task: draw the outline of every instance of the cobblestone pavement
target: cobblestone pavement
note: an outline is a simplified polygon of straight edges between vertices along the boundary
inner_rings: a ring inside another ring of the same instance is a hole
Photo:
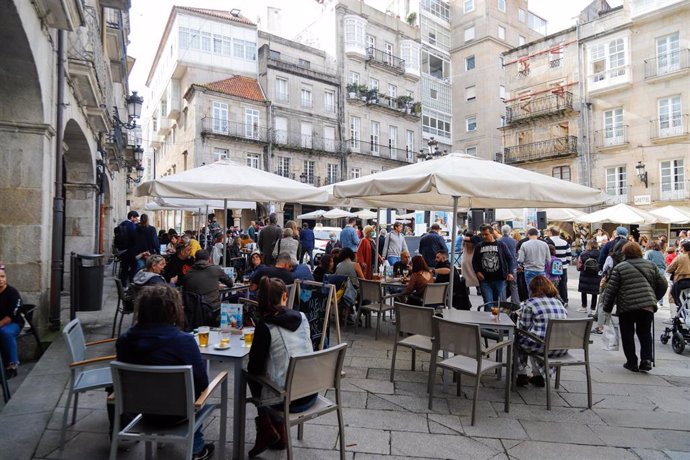
[[[342,382],[347,459],[363,460],[412,458],[427,459],[574,458],[677,459],[690,457],[690,354],[678,355],[657,340],[670,313],[667,306],[656,315],[656,367],[648,374],[634,374],[622,368],[623,352],[602,351],[600,336],[594,336],[592,347],[593,410],[587,409],[584,371],[577,368],[562,370],[562,388],[554,392],[552,411],[546,411],[544,388],[519,388],[513,395],[509,414],[503,411],[504,382],[491,375],[483,377],[480,391],[476,426],[470,426],[472,379],[464,376],[461,396],[456,396],[453,385],[445,395],[438,377],[433,411],[428,410],[425,386],[429,357],[418,354],[416,371],[410,371],[411,359],[409,351],[399,349],[395,383],[388,382],[394,327],[389,320],[383,324],[381,337],[375,342],[373,331],[359,329],[357,336],[348,328],[343,334],[349,345],[345,362],[346,375]],[[3,447],[0,459],[44,459],[61,458],[57,446],[65,395],[67,355],[62,341],[56,341],[37,364],[0,415],[0,443]],[[106,459],[109,446],[104,391],[93,391],[80,398],[77,424],[69,428],[68,439],[62,458],[75,459]],[[295,459],[320,459],[339,458],[336,415],[330,414],[306,424],[303,442],[298,440],[294,430]],[[112,280],[106,279],[106,307],[100,313],[79,313],[91,340],[109,336],[116,297]],[[580,316],[576,273],[573,269],[569,286],[571,318]],[[247,412],[247,448],[253,446],[255,409],[250,405]],[[134,445],[119,454],[122,459],[143,459],[143,445]],[[182,458],[181,451],[172,445],[158,451],[160,458],[171,459]],[[208,439],[218,439],[219,422],[216,415],[204,430]],[[268,451],[261,458],[285,458],[285,453]],[[225,368],[222,362],[212,364],[212,375]],[[228,421],[229,454],[233,420]],[[475,306],[479,304],[479,297],[471,296]]]

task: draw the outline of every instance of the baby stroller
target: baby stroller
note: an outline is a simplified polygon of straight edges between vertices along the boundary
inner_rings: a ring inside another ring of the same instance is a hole
[[[686,289],[680,293],[681,306],[680,304],[676,315],[673,319],[671,328],[667,327],[664,332],[660,337],[661,344],[667,344],[670,338],[674,352],[681,354],[685,351],[686,344],[690,344],[690,315],[689,311],[690,305],[690,289]]]

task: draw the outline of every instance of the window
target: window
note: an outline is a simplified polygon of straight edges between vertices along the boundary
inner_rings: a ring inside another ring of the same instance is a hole
[[[465,153],[469,155],[476,156],[477,154],[477,147],[475,146],[470,146],[465,149]]]
[[[518,19],[519,21],[524,23],[526,19],[526,17],[525,10],[521,9],[518,9]]]
[[[246,165],[249,167],[257,169],[261,169],[261,159],[260,154],[256,153],[247,153],[246,160]]]
[[[662,75],[676,71],[680,69],[680,58],[679,33],[677,32],[656,39],[656,56],[657,62],[656,75]]]
[[[422,16],[420,24],[421,24],[421,33],[422,41],[426,41],[431,45],[448,52],[450,48],[450,34],[448,28],[425,16]],[[408,61],[404,56],[403,58],[407,66]]]
[[[626,170],[625,166],[618,166],[620,167],[606,168],[606,193],[615,196],[623,196],[627,195],[627,183]]]
[[[604,112],[604,137],[603,135],[604,146],[620,145],[624,143],[623,109],[620,108],[609,110]]]
[[[219,55],[223,54],[223,37],[219,36],[213,36],[213,53]]]
[[[466,13],[472,12],[474,9],[474,0],[464,0],[463,3],[463,12]]]
[[[422,49],[422,73],[426,74],[439,79],[446,80],[450,77],[450,63],[451,62]]]
[[[475,37],[475,30],[474,25],[470,27],[465,29],[464,32],[464,41],[466,42],[474,39]]]
[[[438,90],[433,88],[430,88],[430,98],[434,100],[437,100],[438,98]]]
[[[432,135],[441,137],[450,138],[451,126],[451,117],[436,111],[425,109],[422,118],[422,123],[423,131]]]
[[[570,181],[571,179],[571,171],[569,166],[557,166],[552,169],[552,177],[564,180]]]
[[[335,127],[331,126],[323,126],[323,132],[324,150],[331,152],[335,151],[336,144],[335,135]]]
[[[301,106],[304,108],[311,108],[313,104],[312,103],[312,93],[311,88],[303,87],[301,90]]]
[[[589,70],[593,83],[603,85],[611,83],[615,83],[616,78],[626,76],[626,51],[627,41],[622,38],[618,38],[605,43],[601,43],[590,48],[589,53]]]
[[[388,95],[391,99],[395,99],[397,96],[397,86],[392,84],[388,84]]]
[[[519,38],[518,42],[518,46],[522,46],[525,45],[526,41],[525,37],[520,35]]]
[[[201,50],[205,52],[211,52],[212,35],[210,33],[206,32],[202,32],[201,35]]]
[[[506,30],[504,27],[500,26],[498,26],[498,32],[497,34],[499,39],[504,40],[505,40],[506,34]]]
[[[328,184],[333,184],[339,181],[338,166],[338,164],[334,164],[330,163],[327,166],[327,180]]]
[[[302,68],[309,69],[310,67],[310,61],[300,58],[299,58],[298,62],[298,66]]]
[[[277,174],[284,177],[291,177],[291,157],[278,156]]]
[[[256,44],[252,42],[241,40],[234,38],[233,41],[233,57],[252,61],[256,60]]]
[[[391,151],[391,158],[395,158],[395,154],[394,150],[397,149],[397,145],[398,129],[396,126],[389,126],[389,139],[388,144]]]
[[[476,99],[476,86],[473,85],[465,88],[465,97],[466,101],[472,101]]]
[[[167,101],[168,100],[164,99],[160,101],[160,114],[162,118],[167,116],[168,115],[167,106]]]
[[[361,177],[361,169],[359,168],[351,168],[350,177],[350,179],[356,179]]]
[[[359,151],[360,147],[361,123],[361,119],[352,115],[350,125],[350,146],[353,151]]]
[[[277,144],[287,144],[288,140],[288,119],[285,117],[275,117],[274,122],[274,139]]]
[[[259,139],[259,111],[255,109],[251,109],[247,108],[245,111],[245,137],[255,139]]]
[[[662,161],[660,164],[661,172],[661,188],[662,200],[680,200],[685,198],[685,184],[684,159],[675,159],[677,160]]]
[[[393,64],[393,44],[389,43],[390,42],[385,42],[384,47],[384,60],[386,64],[391,65]]]
[[[335,112],[335,94],[333,91],[327,90],[324,93],[324,111],[329,112]]]
[[[428,31],[428,41],[431,45],[435,45],[436,43],[436,35],[435,31]]]
[[[374,78],[370,78],[369,85],[369,89],[374,89],[378,90],[379,88],[379,80]]]
[[[273,60],[280,60],[281,58],[281,53],[278,51],[270,49],[269,52],[269,58]]]
[[[506,97],[506,89],[504,85],[499,85],[499,98],[503,101],[505,101]]]
[[[228,134],[228,105],[224,103],[218,102],[213,102],[212,106],[213,114],[213,132],[217,133]]]
[[[469,132],[475,132],[477,129],[477,123],[476,116],[471,116],[473,117],[467,117],[466,120],[466,131]]]
[[[366,20],[361,17],[352,15],[344,16],[344,39],[346,52],[355,52],[365,54],[366,52],[365,46],[366,46],[365,32]]]
[[[276,78],[275,82],[276,100],[281,101],[288,101],[288,80],[281,78]]]
[[[313,160],[305,160],[304,163],[304,168],[305,182],[309,184],[314,184],[315,180],[315,161]]]
[[[498,0],[498,7],[499,11],[504,12],[506,12],[506,0]]]
[[[366,37],[366,42],[367,50],[371,49],[376,48],[376,40],[374,36],[367,34]]]
[[[372,153],[379,154],[380,128],[380,123],[376,121],[371,121],[371,127],[370,138],[371,146],[370,148]]]
[[[447,2],[443,0],[421,0],[420,5],[421,9],[428,12],[437,17],[444,20],[449,21],[449,6]]]
[[[313,145],[313,127],[311,123],[305,122],[300,122],[300,145],[302,148],[311,149]]]
[[[476,65],[475,58],[474,54],[465,58],[465,70],[468,71],[474,69]]]
[[[214,162],[227,159],[229,154],[229,153],[228,149],[214,147],[213,150],[213,160]]]
[[[665,98],[663,98],[658,100],[658,120],[657,120],[659,128],[658,135],[660,137],[668,137],[683,134],[683,129],[681,99],[681,95]]]
[[[501,115],[499,121],[499,127],[505,127],[506,125],[506,117],[505,115]]]
[[[359,85],[360,81],[360,74],[357,72],[350,71],[350,77],[349,79],[350,83],[357,84]]]
[[[415,132],[411,130],[406,130],[406,147],[407,157],[408,161],[412,161],[414,157],[415,147]]]

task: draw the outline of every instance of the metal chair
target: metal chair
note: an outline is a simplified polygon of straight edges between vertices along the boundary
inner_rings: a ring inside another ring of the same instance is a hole
[[[395,364],[397,351],[397,347],[401,346],[410,348],[412,353],[411,370],[415,371],[416,351],[419,350],[424,352],[431,353],[433,347],[432,342],[432,320],[434,313],[434,308],[413,306],[395,301],[396,323],[396,331],[391,364],[390,381],[394,381]],[[400,340],[401,335],[406,336]]]
[[[134,299],[127,295],[120,279],[115,278],[114,280],[118,296],[118,302],[117,300],[116,310],[113,322],[111,337],[115,337],[115,328],[119,314],[120,318],[118,329],[118,337],[120,334],[123,320],[125,315],[134,314]]]
[[[336,411],[338,420],[340,456],[341,460],[345,459],[345,437],[340,386],[341,382],[341,373],[347,347],[347,343],[343,343],[334,347],[323,350],[297,356],[291,356],[286,375],[285,388],[281,388],[278,384],[266,378],[244,373],[246,378],[268,387],[283,398],[281,415],[286,422],[287,440],[287,460],[293,460],[292,444],[290,430],[293,425],[298,425],[298,440],[303,440],[304,423],[325,414]],[[303,412],[293,413],[289,411],[290,403],[300,398],[318,393],[333,388],[335,392],[335,403],[319,394],[313,406]],[[251,398],[247,402],[261,403]]]
[[[551,410],[550,367],[556,367],[556,375],[555,388],[559,389],[561,366],[585,366],[587,382],[588,408],[592,409],[592,390],[589,353],[590,335],[594,318],[586,318],[584,319],[550,319],[547,324],[546,336],[544,340],[537,336],[526,331],[517,329],[518,336],[523,335],[543,345],[544,349],[543,353],[526,353],[544,362],[547,397],[547,410]],[[565,350],[583,349],[584,353],[584,359],[579,359],[568,353],[564,356],[549,358],[549,353],[555,350]],[[517,358],[517,352],[513,355]]]
[[[227,372],[220,372],[195,401],[194,394],[194,385],[192,365],[170,366],[138,365],[112,361],[111,366],[115,400],[115,413],[110,452],[110,460],[116,460],[118,441],[124,439],[145,441],[145,458],[150,459],[157,443],[186,443],[186,459],[192,460],[194,434],[213,413],[215,409],[220,408],[220,433],[218,458],[225,459],[227,411]],[[183,422],[168,426],[147,422],[145,415],[179,417]],[[209,396],[220,384],[221,390],[220,404],[207,403]],[[131,422],[124,427],[120,428],[120,418],[123,413],[137,414]]]
[[[25,326],[16,339],[30,335],[32,335],[36,341],[39,357],[43,352],[43,348],[36,328],[33,323],[33,316],[34,312],[37,308],[37,306],[33,304],[22,304],[19,309],[19,313],[21,314],[29,328]]]
[[[359,317],[362,311],[377,312],[377,320],[376,325],[375,340],[377,340],[380,328],[380,322],[382,314],[395,308],[392,304],[386,302],[386,300],[399,296],[399,294],[395,294],[383,295],[381,282],[371,281],[363,279],[359,279],[359,301],[356,314],[355,323],[355,332],[356,334],[359,321]]]
[[[0,358],[0,385],[2,386],[3,398],[5,403],[7,403],[11,397],[10,391],[5,371],[5,367],[1,355]]]
[[[79,393],[107,387],[112,385],[112,379],[109,366],[104,367],[84,369],[88,366],[113,360],[116,355],[109,355],[86,359],[87,349],[93,346],[113,342],[117,339],[112,338],[86,343],[80,321],[77,317],[68,323],[63,330],[63,336],[71,357],[70,368],[70,380],[67,400],[63,416],[60,440],[60,449],[64,448],[64,442],[70,406],[74,397],[72,416],[72,425],[76,422]]]
[[[467,374],[475,377],[475,381],[471,424],[475,425],[475,419],[481,375],[505,365],[509,376],[511,363],[505,363],[486,360],[482,358],[496,350],[512,345],[512,340],[501,341],[489,348],[482,346],[481,341],[480,326],[475,324],[465,324],[434,317],[432,321],[433,329],[432,350],[428,384],[429,392],[429,409],[432,410],[434,383],[437,366],[447,369],[457,374],[457,395],[461,395],[461,374]],[[449,352],[455,355],[450,358],[438,362],[439,351]],[[510,385],[510,379],[506,379],[506,389],[505,393],[506,405],[509,399]]]
[[[449,283],[431,283],[426,286],[423,297],[423,307],[435,307],[439,306],[446,307],[448,306],[448,291]]]

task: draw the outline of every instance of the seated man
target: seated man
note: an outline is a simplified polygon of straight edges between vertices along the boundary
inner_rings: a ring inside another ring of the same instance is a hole
[[[197,252],[196,261],[185,277],[183,286],[186,291],[197,293],[202,296],[204,302],[208,304],[215,311],[220,310],[220,299],[219,282],[229,287],[233,287],[233,281],[220,266],[210,264],[209,260],[210,256],[209,252],[205,250],[201,250]]]
[[[258,290],[259,282],[263,276],[267,276],[270,278],[279,278],[287,285],[293,284],[296,278],[295,275],[292,271],[292,258],[290,253],[286,252],[282,252],[277,257],[275,266],[262,265],[254,273],[250,281],[249,291],[254,291]]]
[[[177,278],[176,284],[181,285],[183,284],[184,277],[194,264],[194,260],[191,256],[191,246],[181,243],[176,246],[175,255],[171,257],[165,267],[164,273],[164,277],[167,282],[171,282],[173,278]]]
[[[193,373],[195,400],[207,388],[209,383],[205,364],[200,354],[199,348],[193,336],[182,332],[179,327],[184,318],[179,292],[168,286],[162,285],[148,288],[142,291],[138,301],[142,305],[146,305],[146,308],[138,308],[137,324],[119,337],[116,344],[117,360],[127,363],[142,365],[192,365]],[[194,433],[193,452],[193,459],[200,460],[211,458],[215,449],[214,443],[205,444],[201,428]],[[164,426],[174,425],[183,421],[178,417],[143,414],[148,423]]]
[[[403,277],[403,270],[408,270],[408,275],[412,272],[411,257],[409,251],[405,250],[400,253],[400,260],[393,265],[393,272],[395,277]]]
[[[313,275],[308,265],[303,263],[300,263],[293,265],[292,270],[293,276],[294,274],[295,279],[298,279],[302,281],[314,281]]]
[[[448,254],[446,250],[441,250],[436,253],[435,260],[435,267],[432,271],[436,274],[435,283],[449,283],[450,279],[451,267],[450,261],[448,259]]]

